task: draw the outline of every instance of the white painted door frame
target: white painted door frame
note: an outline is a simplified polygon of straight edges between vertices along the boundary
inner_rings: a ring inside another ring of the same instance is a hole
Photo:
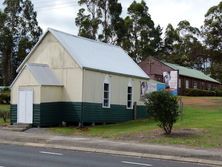
[[[17,123],[23,123],[32,124],[33,122],[33,90],[31,89],[25,88],[21,88],[23,89],[19,89],[18,94],[18,106],[17,119]]]

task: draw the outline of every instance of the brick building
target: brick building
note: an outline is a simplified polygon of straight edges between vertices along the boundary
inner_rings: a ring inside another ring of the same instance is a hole
[[[179,74],[178,83],[178,91],[180,95],[184,94],[185,89],[192,88],[196,88],[206,90],[213,88],[216,88],[221,87],[221,83],[205,74],[202,72],[191,68],[185,67],[175,64],[173,64],[158,60],[152,57],[150,57],[145,60],[138,65],[148,74],[150,78],[158,81],[163,82],[163,72],[166,72],[178,70]]]

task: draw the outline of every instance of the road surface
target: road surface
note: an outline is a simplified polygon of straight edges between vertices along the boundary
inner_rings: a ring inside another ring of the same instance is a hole
[[[0,144],[0,167],[179,167],[208,167],[202,165],[196,164],[179,162],[173,161],[169,161],[154,159],[147,159],[131,157],[127,157],[107,154],[100,154],[89,152],[70,151],[68,150],[57,149],[39,148],[23,146],[9,145],[4,144],[4,145]]]

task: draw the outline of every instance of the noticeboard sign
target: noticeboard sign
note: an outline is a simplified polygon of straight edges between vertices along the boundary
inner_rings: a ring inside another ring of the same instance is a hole
[[[167,72],[163,72],[163,79],[166,85],[166,89],[171,93],[174,95],[177,95],[178,93],[178,71],[171,71]]]

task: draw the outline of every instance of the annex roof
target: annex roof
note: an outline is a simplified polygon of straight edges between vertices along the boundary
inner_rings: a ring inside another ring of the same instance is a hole
[[[53,72],[49,67],[48,65],[44,64],[26,64],[27,68],[29,69],[33,76],[40,85],[43,85],[48,86],[46,85],[53,86],[62,86],[61,82],[59,81]]]
[[[114,73],[137,77],[144,78],[148,79],[149,77],[129,56],[121,47],[101,42],[82,37],[77,36],[56,30],[50,28],[40,40],[32,50],[17,70],[18,72],[22,68],[30,56],[33,50],[38,46],[42,39],[46,36],[48,32],[52,33],[53,35],[65,49],[79,65],[82,68],[101,71]]]
[[[163,61],[161,62],[175,70],[179,70],[179,74],[183,76],[185,76],[199,79],[208,81],[217,83],[221,83],[216,80],[210,77],[202,72],[195,69],[190,68],[182,66],[176,64],[168,63]]]

